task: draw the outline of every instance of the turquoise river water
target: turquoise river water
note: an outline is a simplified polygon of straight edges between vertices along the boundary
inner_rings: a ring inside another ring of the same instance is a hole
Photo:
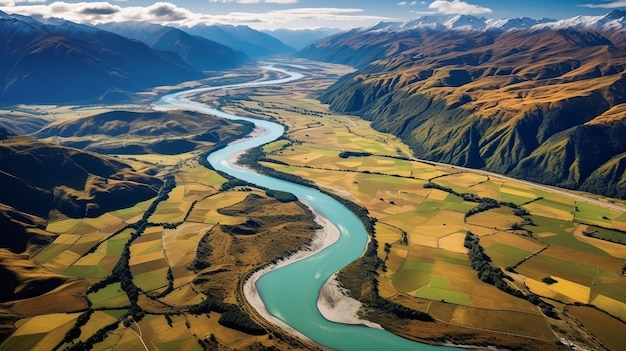
[[[336,272],[363,254],[368,240],[368,235],[362,223],[352,212],[332,198],[314,189],[259,174],[247,169],[236,167],[228,162],[231,155],[272,141],[280,137],[284,132],[283,126],[273,122],[231,115],[196,102],[188,101],[185,97],[205,91],[229,88],[248,87],[266,85],[277,85],[302,78],[304,75],[272,67],[263,67],[287,74],[287,78],[230,85],[193,89],[167,95],[154,104],[155,108],[177,108],[197,111],[229,119],[249,121],[266,131],[262,135],[236,142],[209,155],[208,160],[214,168],[238,178],[263,187],[290,192],[309,205],[336,226],[340,233],[340,237],[336,242],[315,254],[264,274],[258,279],[256,286],[268,312],[323,347],[338,350],[406,350],[433,351],[454,350],[454,348],[417,343],[400,337],[381,329],[370,328],[365,326],[337,323],[329,321],[322,316],[317,307],[317,303],[319,292],[324,283]]]

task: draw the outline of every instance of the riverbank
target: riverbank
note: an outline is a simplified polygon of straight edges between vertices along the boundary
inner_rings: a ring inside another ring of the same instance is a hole
[[[300,250],[294,254],[277,263],[257,271],[250,276],[243,286],[243,293],[247,301],[257,312],[260,316],[283,329],[290,334],[310,341],[310,339],[301,333],[274,316],[268,311],[260,296],[256,287],[256,283],[260,277],[269,272],[306,258],[315,254],[336,242],[339,238],[340,232],[331,222],[309,206],[310,210],[315,214],[315,220],[321,227],[316,236],[307,247]],[[338,323],[360,325],[381,329],[380,325],[360,318],[357,314],[362,305],[360,302],[346,295],[344,289],[340,287],[333,274],[320,290],[317,305],[320,312],[327,320]]]

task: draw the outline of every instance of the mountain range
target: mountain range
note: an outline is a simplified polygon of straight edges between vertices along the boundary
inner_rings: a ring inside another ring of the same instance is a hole
[[[399,25],[381,24],[368,28],[343,32],[322,40],[299,52],[298,56],[317,60],[348,64],[359,68],[330,87],[320,98],[334,110],[355,114],[372,121],[373,127],[400,136],[421,158],[488,170],[538,182],[598,193],[615,197],[626,197],[626,101],[626,46],[623,41],[626,33],[623,27],[626,12],[615,11],[604,16],[588,17],[557,21],[542,20],[537,24],[519,19],[519,29],[511,26],[517,21],[500,21],[499,28],[478,17],[460,16],[441,18],[435,23],[424,18]]]
[[[60,19],[10,15],[0,11],[0,94],[0,105],[31,104],[68,104],[113,103],[133,100],[135,93],[163,85],[173,85],[181,82],[206,78],[205,72],[235,68],[249,62],[250,58],[291,53],[295,50],[273,37],[245,26],[218,25],[212,26],[199,26],[181,29],[142,22],[128,22],[104,24],[95,27],[71,22]]]
[[[181,29],[191,34],[210,39],[244,53],[251,58],[258,58],[266,56],[282,55],[286,55],[294,53],[295,49],[287,45],[275,37],[242,25],[237,26],[229,25],[197,25],[189,28],[183,27]]]
[[[179,29],[145,22],[122,22],[120,23],[110,23],[98,25],[97,28],[118,34],[127,38],[139,40],[154,49],[169,52],[173,52],[182,58],[182,60],[198,71],[232,69],[245,63],[250,60],[244,53],[238,52],[227,46],[206,38],[192,35]]]
[[[127,94],[156,86],[203,78],[203,74],[187,64],[179,57],[171,53],[155,50],[140,42],[88,26],[65,21],[46,24],[29,17],[9,15],[0,12],[0,59],[3,63],[0,67],[0,105],[38,103],[43,104],[101,102],[117,101],[124,98]]]
[[[415,29],[418,28],[427,28],[437,30],[488,30],[492,29],[503,30],[536,29],[536,30],[549,29],[581,29],[612,30],[623,29],[626,24],[626,11],[616,10],[602,16],[578,16],[560,20],[549,18],[536,19],[528,17],[519,17],[499,19],[488,19],[484,17],[479,17],[471,15],[455,15],[419,16],[414,19],[407,22],[381,22],[367,29],[368,30],[394,31]]]

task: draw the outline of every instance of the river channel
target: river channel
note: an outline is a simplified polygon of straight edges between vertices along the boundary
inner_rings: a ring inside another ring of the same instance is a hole
[[[314,342],[326,348],[340,350],[453,350],[453,348],[423,344],[407,340],[384,330],[359,325],[345,324],[328,321],[320,313],[317,306],[319,292],[325,282],[336,272],[363,254],[368,240],[368,235],[363,225],[355,215],[336,200],[314,189],[256,173],[228,162],[232,155],[272,141],[280,137],[284,132],[283,126],[269,121],[232,115],[189,100],[189,96],[206,91],[222,89],[244,88],[265,85],[279,85],[302,78],[302,74],[268,66],[263,68],[287,74],[287,78],[238,84],[192,89],[165,96],[153,105],[156,109],[175,108],[196,111],[234,120],[245,120],[253,123],[265,131],[261,135],[233,143],[209,155],[208,160],[215,169],[262,187],[290,192],[314,209],[317,213],[330,221],[339,231],[340,235],[338,240],[315,254],[263,274],[256,282],[256,288],[268,312]]]

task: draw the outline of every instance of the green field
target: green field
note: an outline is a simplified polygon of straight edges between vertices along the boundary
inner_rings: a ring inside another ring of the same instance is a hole
[[[573,232],[575,228],[575,223],[537,216],[530,216],[535,224],[534,226],[526,226],[534,233],[534,237],[541,241],[551,244],[565,247],[584,252],[600,255],[606,255],[606,252],[594,246],[582,242],[575,238]]]
[[[91,302],[94,308],[114,308],[127,307],[130,303],[126,294],[121,288],[120,283],[113,283],[93,293],[90,293],[87,297]]]
[[[398,291],[407,293],[418,289],[430,283],[430,275],[433,268],[433,264],[406,260],[400,269],[392,278],[392,284]]]
[[[611,226],[612,219],[620,217],[623,213],[586,202],[576,201],[575,221],[580,223],[591,224],[595,224],[607,227]]]

